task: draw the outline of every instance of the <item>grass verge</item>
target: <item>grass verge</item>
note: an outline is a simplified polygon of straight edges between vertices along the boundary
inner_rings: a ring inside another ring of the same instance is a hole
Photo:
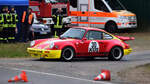
[[[30,44],[20,43],[9,43],[11,44],[7,43],[0,43],[0,58],[26,58],[30,56],[27,54],[26,50],[29,45]]]

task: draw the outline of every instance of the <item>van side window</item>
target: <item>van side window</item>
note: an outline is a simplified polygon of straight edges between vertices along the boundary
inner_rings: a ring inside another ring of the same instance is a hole
[[[109,12],[108,8],[106,6],[103,2],[102,0],[94,0],[94,3],[95,9],[106,12]]]
[[[69,0],[70,4],[73,8],[77,8],[77,0],[70,0],[70,2]]]

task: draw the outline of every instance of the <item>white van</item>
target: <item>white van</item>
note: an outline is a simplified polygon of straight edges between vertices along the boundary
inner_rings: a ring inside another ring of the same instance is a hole
[[[128,11],[125,8],[120,2],[119,0],[70,0],[70,16],[72,16],[72,25],[75,26],[88,26],[92,27],[101,28],[107,30],[109,32],[114,32],[118,29],[135,28],[137,27],[137,21],[136,16],[135,14]]]

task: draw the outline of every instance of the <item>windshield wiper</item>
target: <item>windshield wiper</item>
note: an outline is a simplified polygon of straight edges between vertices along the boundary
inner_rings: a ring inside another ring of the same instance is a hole
[[[69,37],[65,37],[68,38],[79,39],[81,38],[77,37],[73,37],[67,36]]]
[[[81,39],[79,37],[75,37],[68,36],[64,37],[59,37],[62,39],[68,38],[77,39]]]
[[[71,37],[75,39],[81,39],[78,37]]]

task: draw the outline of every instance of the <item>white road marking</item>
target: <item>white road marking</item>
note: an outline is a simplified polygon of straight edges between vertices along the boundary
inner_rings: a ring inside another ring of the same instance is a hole
[[[63,75],[59,75],[51,73],[41,72],[30,70],[25,69],[11,68],[7,67],[8,68],[7,69],[19,71],[24,71],[32,73],[40,74],[44,75],[53,76],[64,78],[73,79],[83,81],[95,83],[110,84],[114,84],[112,83],[100,81],[96,81],[85,79],[73,77]],[[1,66],[0,67],[5,68],[7,68],[2,66]]]

